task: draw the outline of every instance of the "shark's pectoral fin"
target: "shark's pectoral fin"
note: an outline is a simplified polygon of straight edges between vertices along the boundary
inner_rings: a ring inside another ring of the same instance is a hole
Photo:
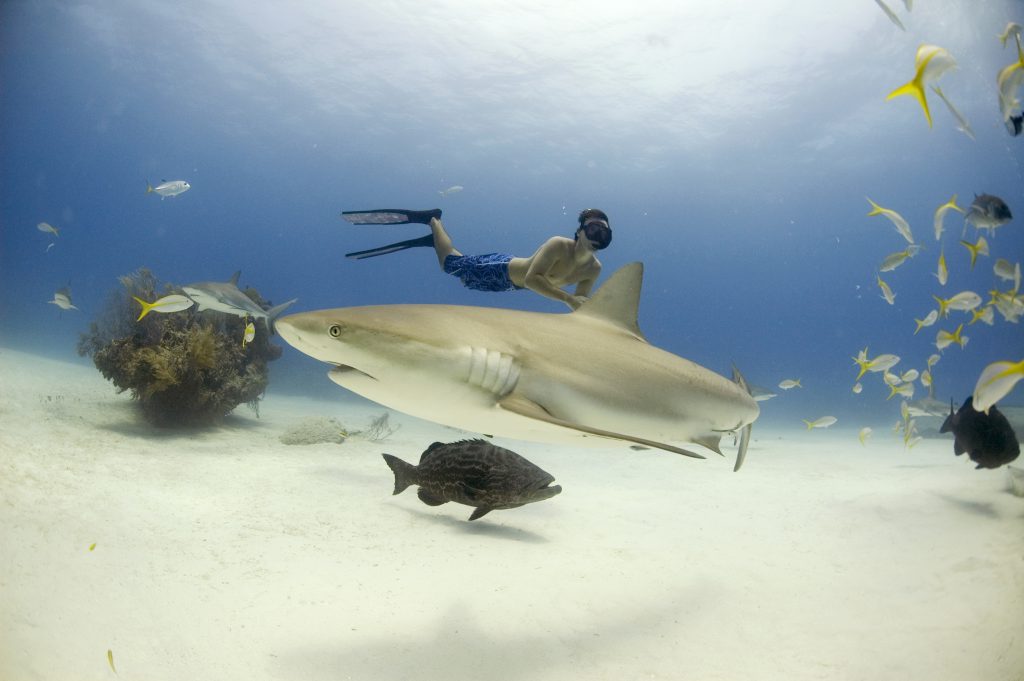
[[[752,430],[752,424],[748,424],[741,431],[740,443],[734,468],[734,472],[738,471],[744,462],[748,446],[751,438]]]
[[[752,434],[752,422],[742,428],[739,447],[734,468],[734,472],[738,471],[743,464]],[[732,367],[733,380],[748,394],[753,395],[749,385],[734,363]]]
[[[592,435],[631,442],[668,451],[690,457],[704,459],[702,455],[670,445],[630,435],[603,430],[557,418],[540,405],[533,401],[513,393],[507,396],[498,402],[498,406],[506,410],[524,417],[533,419]]]

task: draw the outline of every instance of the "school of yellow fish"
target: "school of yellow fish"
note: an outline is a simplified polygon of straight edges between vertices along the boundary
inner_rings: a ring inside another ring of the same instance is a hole
[[[969,340],[963,329],[979,323],[993,327],[1000,316],[1005,323],[1017,324],[1024,314],[1024,297],[1021,293],[1021,263],[998,258],[993,265],[995,281],[987,302],[976,291],[964,290],[945,298],[943,289],[932,296],[938,307],[915,319],[915,335],[927,327],[943,325],[936,333],[934,344],[939,354],[954,345],[964,350]],[[918,382],[931,393],[934,366],[942,356],[932,353],[922,371],[912,368],[899,373],[891,371],[900,361],[899,355],[884,353],[871,357],[866,346],[852,358],[858,369],[852,390],[857,395],[863,391],[862,378],[868,373],[878,374],[889,390],[888,399],[901,396],[901,419],[893,429],[902,434],[906,448],[912,447],[921,440],[909,405]],[[916,52],[914,77],[888,94],[887,99],[908,95],[918,102],[930,128],[933,120],[926,93],[926,85],[941,99],[957,123],[957,128],[974,140],[974,134],[969,123],[941,89],[932,83],[958,65],[947,49],[923,43]],[[923,248],[915,239],[909,222],[896,210],[885,207],[865,196],[870,206],[869,217],[885,217],[908,245],[902,250],[891,252],[882,259],[877,269],[876,282],[883,300],[890,305],[895,305],[896,293],[881,275],[895,270],[917,256]],[[977,410],[985,412],[1011,391],[1016,383],[1024,378],[1024,360],[989,363],[978,379],[973,395],[973,404]],[[1017,48],[1017,59],[1000,71],[997,78],[1000,112],[1005,124],[1022,105],[1017,96],[1024,79],[1024,50],[1021,43],[1022,27],[1012,21],[998,37],[1004,46],[1012,38]],[[946,216],[951,211],[970,217],[975,213],[975,205],[968,211],[958,205],[956,194],[935,209],[933,216],[933,230],[939,253],[934,275],[941,288],[951,280],[943,242]],[[955,266],[971,270],[991,254],[991,246],[985,236],[976,233],[974,242],[961,237],[958,242],[967,252],[970,261]],[[814,420],[804,419],[808,429],[828,427],[836,422],[835,417],[825,416]],[[896,13],[881,0],[875,1],[900,30],[906,30]],[[998,224],[964,219],[964,237],[969,221],[978,231],[988,228],[992,236]],[[857,433],[860,443],[864,446],[872,431],[866,426]],[[949,319],[954,313],[967,313],[971,317],[963,322]],[[800,386],[799,381],[786,380],[778,385],[784,389]],[[905,1],[907,11],[911,11],[911,2]],[[1009,282],[1003,290],[1001,282]]]

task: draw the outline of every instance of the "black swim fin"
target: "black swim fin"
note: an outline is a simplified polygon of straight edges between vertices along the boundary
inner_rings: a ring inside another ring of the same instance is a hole
[[[374,248],[356,252],[347,253],[345,257],[353,259],[363,259],[388,254],[415,247],[434,247],[434,241],[433,234],[428,234],[422,237],[398,242]]]
[[[357,225],[380,225],[403,224],[429,224],[432,218],[440,219],[442,214],[441,209],[420,210],[392,209],[376,209],[361,211],[344,211],[340,214],[344,220]]]

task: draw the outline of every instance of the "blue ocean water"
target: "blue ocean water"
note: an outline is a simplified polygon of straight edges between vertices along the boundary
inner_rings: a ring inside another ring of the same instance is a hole
[[[528,292],[488,294],[464,290],[424,248],[356,263],[343,253],[424,234],[423,227],[356,227],[341,221],[339,211],[382,207],[443,208],[446,225],[460,251],[528,254],[552,234],[572,235],[578,210],[598,206],[610,215],[615,242],[600,254],[605,274],[638,259],[646,265],[639,325],[651,342],[726,375],[733,362],[758,386],[799,378],[803,386],[762,404],[763,418],[789,424],[831,413],[850,426],[898,419],[899,408],[877,374],[866,377],[862,394],[852,394],[858,350],[901,355],[899,370],[924,369],[938,329],[952,330],[971,316],[960,312],[915,336],[915,322],[936,306],[931,295],[1010,288],[992,274],[995,258],[1024,261],[1024,137],[1010,137],[1000,116],[995,75],[1015,57],[996,37],[1010,20],[1024,23],[1024,3],[918,2],[911,12],[891,1],[908,30],[902,32],[869,0],[776,3],[760,8],[739,2],[566,6],[396,2],[192,3],[9,0],[0,14],[0,343],[78,362],[74,345],[122,275],[147,266],[164,282],[227,280],[234,271],[274,302],[300,298],[293,311],[366,304],[447,303],[565,312],[564,306]],[[934,370],[937,399],[962,401],[988,362],[1022,358],[1023,329],[996,316],[995,325],[966,325],[967,347],[949,347]],[[971,270],[958,215],[949,213],[941,243],[932,236],[932,213],[954,194],[965,208],[977,192],[1002,196],[1016,217],[989,239],[992,253]],[[915,49],[924,42],[943,46],[960,65],[940,79],[943,90],[972,124],[975,141],[956,129],[951,113],[930,91],[931,129],[915,101],[885,96],[913,76]],[[923,251],[884,278],[896,293],[895,306],[882,301],[875,277],[883,258],[908,245],[884,217],[869,217],[866,196],[906,216]],[[289,347],[271,370],[271,390],[337,394],[318,363]],[[190,192],[164,200],[144,190],[161,180],[188,180]],[[71,286],[77,313],[45,303],[62,286]],[[933,275],[941,251],[949,263],[950,281],[941,288]],[[61,229],[55,240],[35,228],[42,220]],[[455,184],[465,189],[442,197],[439,192]],[[1006,401],[1022,402],[1020,386]]]

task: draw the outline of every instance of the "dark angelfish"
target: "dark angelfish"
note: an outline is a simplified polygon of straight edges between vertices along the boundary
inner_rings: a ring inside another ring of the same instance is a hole
[[[1005,416],[992,405],[987,414],[974,410],[972,397],[968,397],[959,410],[954,413],[952,401],[950,405],[950,413],[940,429],[942,433],[950,432],[954,434],[954,453],[958,456],[967,452],[970,459],[976,463],[976,469],[986,468],[994,469],[1013,461],[1019,456],[1020,448],[1016,435]]]
[[[418,496],[426,504],[434,506],[452,501],[477,508],[468,519],[472,521],[495,509],[509,509],[550,498],[562,492],[559,485],[550,486],[555,478],[516,453],[479,439],[446,443],[433,442],[423,453],[418,467],[386,453],[382,456],[395,475],[394,494],[399,494],[411,485],[419,485]]]

